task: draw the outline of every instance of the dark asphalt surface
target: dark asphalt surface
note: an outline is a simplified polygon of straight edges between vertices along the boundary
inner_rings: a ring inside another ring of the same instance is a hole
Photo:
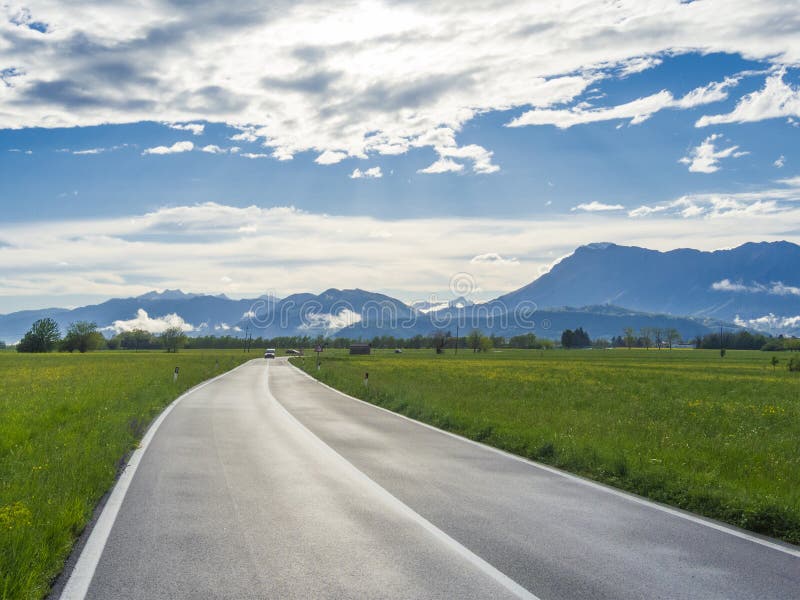
[[[254,362],[186,397],[169,413],[139,465],[99,562],[87,597],[98,599],[131,598],[511,598],[515,590],[489,564],[543,600],[654,598],[791,599],[800,597],[800,557],[720,531],[420,425],[336,393],[280,360]],[[481,559],[460,550],[455,540]]]

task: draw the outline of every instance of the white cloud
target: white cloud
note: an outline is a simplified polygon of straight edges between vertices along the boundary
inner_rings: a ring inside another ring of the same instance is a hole
[[[56,151],[61,152],[70,153],[74,155],[97,155],[102,153],[111,152],[129,147],[129,144],[123,143],[124,144],[119,144],[108,147],[99,147],[80,150],[71,150],[68,148],[63,148]]]
[[[571,211],[594,212],[607,212],[624,210],[625,206],[618,204],[607,204],[596,201],[591,201],[593,202],[579,204],[571,209]]]
[[[349,309],[343,309],[338,314],[320,313],[309,313],[305,314],[305,320],[300,329],[312,330],[323,329],[328,333],[331,333],[360,322],[362,318],[360,314]]]
[[[145,149],[142,154],[147,154],[162,155],[187,152],[194,149],[194,144],[190,141],[180,141],[168,146],[159,146]]]
[[[437,174],[449,172],[458,172],[463,171],[464,165],[447,158],[441,158],[436,161],[427,167],[417,171],[418,173],[431,174]]]
[[[773,166],[777,168],[783,168],[785,165],[785,155],[781,155],[773,162]]]
[[[245,153],[241,153],[240,156],[241,156],[248,159],[255,159],[266,158],[270,155],[263,153],[252,153],[249,152]]]
[[[334,151],[326,150],[317,157],[314,162],[321,165],[327,165],[336,164],[347,158],[347,153],[343,152]]]
[[[445,126],[457,134],[479,114],[517,109],[555,111],[537,116],[560,126],[611,117],[640,122],[664,107],[679,109],[725,96],[726,90],[713,89],[676,100],[667,90],[619,107],[560,110],[603,79],[625,76],[655,66],[663,57],[695,52],[701,55],[724,53],[790,66],[800,63],[793,7],[787,2],[739,0],[671,1],[567,4],[512,1],[504,3],[462,3],[457,11],[449,3],[381,2],[336,4],[298,2],[259,10],[233,3],[180,3],[152,0],[144,11],[135,4],[89,0],[81,3],[35,2],[29,10],[50,27],[46,36],[15,24],[16,2],[0,9],[0,58],[15,71],[0,90],[0,129],[83,126],[156,120],[198,130],[203,123],[225,123],[242,129],[234,141],[263,143],[273,157],[285,161],[300,152],[336,152],[363,159],[371,154],[403,154],[430,132]],[[483,165],[475,172],[490,172],[494,167]],[[777,112],[791,113],[788,103]]]
[[[72,154],[77,155],[96,155],[101,153],[106,150],[103,148],[93,148],[89,149],[81,150],[77,151],[73,151]]]
[[[204,124],[193,123],[181,124],[176,123],[172,123],[168,126],[173,129],[185,131],[190,131],[194,135],[199,135],[203,134],[205,126]]]
[[[800,202],[800,176],[776,180],[782,187],[775,187],[747,192],[729,193],[710,193],[688,194],[673,200],[641,206],[628,212],[629,217],[668,216],[740,219],[768,215],[791,214]]]
[[[735,145],[721,150],[717,150],[714,143],[722,138],[721,134],[712,134],[705,139],[701,144],[691,150],[689,156],[683,157],[678,161],[684,164],[689,164],[689,172],[706,173],[712,173],[719,170],[719,163],[720,159],[732,157],[737,158],[749,154],[748,152],[738,151],[739,146]]]
[[[39,297],[48,305],[59,304],[62,296],[78,293],[98,297],[132,297],[160,286],[216,294],[223,289],[244,297],[258,297],[268,290],[279,296],[311,289],[368,287],[377,290],[403,290],[410,296],[426,297],[431,290],[446,289],[451,275],[469,268],[486,294],[507,292],[531,281],[558,256],[564,256],[577,246],[601,239],[664,250],[687,246],[707,250],[733,246],[752,240],[785,240],[789,232],[800,230],[800,187],[777,186],[773,188],[736,195],[716,194],[685,196],[667,202],[651,204],[634,219],[624,212],[569,212],[517,218],[459,217],[382,219],[364,216],[342,216],[308,213],[289,207],[236,207],[211,203],[163,208],[144,214],[128,214],[113,218],[77,219],[49,222],[0,222],[0,276],[4,306],[11,306],[13,297],[30,308],[30,297]],[[521,266],[501,269],[491,262],[468,262],[483,247],[505,259],[516,258]],[[55,263],[68,263],[68,269]]]
[[[226,153],[226,149],[219,147],[221,146],[211,144],[202,147],[200,151],[208,153],[217,154]]]
[[[720,281],[712,283],[711,289],[717,291],[743,292],[750,291],[750,288],[740,283],[733,283],[728,279],[724,279]]]
[[[741,282],[733,282],[727,278],[717,282],[712,283],[711,289],[717,291],[741,292],[752,293],[762,293],[781,296],[800,296],[800,288],[793,286],[787,285],[782,282],[773,282],[769,284],[765,284],[754,282],[746,285]]]
[[[675,99],[670,92],[666,90],[619,105],[609,107],[593,108],[580,105],[566,109],[535,109],[524,113],[507,124],[508,127],[518,127],[532,125],[552,125],[564,129],[577,125],[595,122],[622,119],[630,119],[630,125],[636,125],[642,123],[658,112],[665,109],[686,109],[726,99],[728,95],[728,89],[736,85],[740,79],[733,77],[720,82],[713,82],[693,90],[680,98]]]
[[[796,316],[779,316],[772,313],[761,317],[750,319],[743,319],[738,316],[733,320],[737,325],[774,333],[789,331],[800,328],[800,315]]]
[[[460,147],[454,147],[440,146],[434,147],[442,159],[449,158],[455,158],[468,159],[473,161],[473,172],[480,174],[489,174],[499,171],[500,167],[492,163],[493,152],[487,150],[481,146],[475,144],[472,144]]]
[[[107,329],[118,333],[137,329],[141,329],[156,334],[162,333],[169,328],[173,327],[177,327],[185,332],[194,331],[195,327],[184,321],[184,319],[178,315],[173,313],[158,317],[150,317],[146,311],[140,308],[134,318],[129,320],[117,320]]]
[[[520,264],[517,258],[507,258],[497,253],[484,253],[486,254],[475,255],[470,261],[471,263],[476,264],[506,265],[511,265],[516,266]]]
[[[381,178],[383,175],[380,166],[376,166],[367,169],[363,171],[361,169],[357,168],[351,173],[350,178],[354,179],[365,178]]]
[[[635,57],[622,64],[620,71],[622,77],[642,72],[660,65],[663,62],[661,58],[655,57]]]
[[[800,117],[800,88],[791,86],[784,81],[786,70],[780,69],[766,79],[764,88],[748,94],[741,98],[731,113],[706,116],[701,117],[696,124],[697,128],[715,124],[752,122],[781,117]]]

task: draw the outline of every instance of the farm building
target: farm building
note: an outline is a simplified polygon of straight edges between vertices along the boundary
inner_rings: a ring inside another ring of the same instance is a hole
[[[358,343],[356,344],[351,344],[349,348],[351,355],[367,355],[371,353],[371,348],[369,344],[363,343]]]

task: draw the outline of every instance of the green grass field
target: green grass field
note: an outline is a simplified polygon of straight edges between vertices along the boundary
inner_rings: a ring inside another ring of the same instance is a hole
[[[608,351],[504,351],[475,355],[468,351],[437,356],[431,351],[407,351],[399,355],[384,350],[367,357],[325,351],[320,372],[316,370],[314,356],[292,361],[321,380],[345,392],[444,429],[660,501],[795,543],[800,543],[800,374],[786,370],[787,354],[776,354],[782,362],[773,370],[770,352],[729,351],[723,360],[718,351],[621,349]],[[363,385],[364,372],[369,372],[369,388]]]
[[[4,599],[39,599],[46,595],[76,539],[88,521],[97,502],[112,485],[119,467],[157,414],[184,390],[259,354],[244,354],[240,351],[210,350],[169,354],[162,352],[100,352],[85,354],[24,355],[13,352],[0,352],[0,597]],[[172,373],[175,366],[180,365],[179,381],[173,384]]]

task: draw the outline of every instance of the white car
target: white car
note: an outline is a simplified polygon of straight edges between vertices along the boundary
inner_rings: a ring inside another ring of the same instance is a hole
[[[264,356],[265,359],[274,359],[276,356],[276,350],[274,349],[266,349]]]

